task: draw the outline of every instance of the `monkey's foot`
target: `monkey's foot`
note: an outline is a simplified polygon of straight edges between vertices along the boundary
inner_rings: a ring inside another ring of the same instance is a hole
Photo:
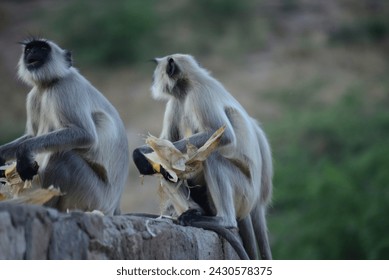
[[[190,226],[199,227],[197,224],[211,223],[220,225],[222,221],[220,217],[212,216],[204,216],[202,211],[199,209],[188,209],[188,210],[182,213],[177,219],[178,224],[184,226]]]
[[[237,227],[233,225],[227,225],[223,224],[223,221],[221,217],[213,216],[205,216],[201,210],[202,209],[188,209],[188,210],[184,212],[177,218],[177,222],[179,225],[186,226],[203,227],[202,225],[206,223],[209,224],[214,224],[218,225],[227,229],[234,229]]]
[[[202,212],[198,209],[189,209],[180,215],[177,220],[179,225],[186,226],[190,226],[195,222],[203,219]]]

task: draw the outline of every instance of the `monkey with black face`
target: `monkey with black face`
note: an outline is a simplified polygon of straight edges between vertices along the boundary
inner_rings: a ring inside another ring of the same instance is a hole
[[[59,188],[64,195],[52,200],[47,204],[62,211],[69,209],[77,209],[85,211],[99,210],[108,215],[120,212],[119,203],[128,174],[129,160],[127,135],[124,125],[117,111],[105,97],[82,76],[73,66],[70,52],[62,49],[53,42],[43,39],[30,39],[21,43],[24,47],[18,66],[18,75],[23,81],[32,86],[32,90],[28,93],[26,106],[27,112],[26,135],[0,147],[0,163],[16,159],[18,173],[23,180],[30,180],[38,173],[42,187],[48,187],[52,185]]]
[[[272,158],[269,144],[263,131],[258,124],[226,89],[204,69],[200,67],[193,57],[189,55],[177,54],[155,59],[157,66],[154,73],[151,91],[154,98],[167,101],[162,130],[160,137],[172,141],[179,150],[185,151],[187,142],[199,147],[203,145],[216,130],[222,126],[226,126],[225,130],[218,148],[206,160],[203,167],[203,171],[185,182],[188,188],[179,188],[176,193],[176,197],[171,200],[172,208],[178,210],[174,207],[178,200],[181,206],[186,205],[187,212],[174,214],[180,215],[179,220],[182,224],[187,225],[200,222],[210,223],[228,228],[238,226],[245,248],[251,258],[257,258],[257,244],[259,249],[262,259],[271,259],[271,252],[269,244],[265,217],[266,207],[270,200],[272,191]],[[133,159],[141,174],[152,174],[156,172],[144,155],[153,151],[149,147],[144,146],[133,151]],[[169,180],[168,174],[164,173],[162,169],[165,178]]]

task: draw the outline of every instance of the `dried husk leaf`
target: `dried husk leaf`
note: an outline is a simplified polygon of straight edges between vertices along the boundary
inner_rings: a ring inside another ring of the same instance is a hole
[[[163,166],[166,171],[167,172],[169,173],[172,179],[170,179],[174,182],[178,182],[178,178],[177,173],[167,167],[171,165],[165,160],[160,158],[156,152],[153,152],[145,155],[148,160],[151,164],[155,166],[159,165]]]
[[[17,197],[9,200],[7,201],[11,203],[22,204],[42,205],[47,202],[51,199],[56,196],[60,196],[61,194],[60,190],[52,186],[47,189],[41,189],[43,188],[36,189],[26,192],[24,192]]]
[[[165,139],[160,139],[151,135],[146,139],[146,143],[153,149],[154,153],[144,154],[153,166],[161,165],[174,179],[171,181],[177,182],[179,177],[181,179],[186,179],[201,170],[203,161],[216,149],[224,132],[226,126],[224,125],[213,134],[202,147],[198,148],[188,142],[187,145],[187,153],[182,153],[169,141]]]
[[[214,133],[207,141],[203,146],[198,149],[196,153],[191,156],[188,160],[186,164],[191,164],[192,162],[199,161],[201,162],[206,160],[206,159],[209,155],[211,153],[217,148],[219,144],[226,127],[226,125],[224,125],[221,127],[216,131]]]
[[[150,135],[146,140],[146,144],[148,144],[154,151],[157,155],[161,161],[163,161],[165,166],[169,166],[172,167],[167,169],[185,170],[185,163],[187,159],[184,154],[181,153],[173,144],[173,143],[165,139],[160,139]]]
[[[52,186],[46,189],[41,188],[39,181],[39,176],[34,177],[33,181],[22,181],[19,175],[16,170],[16,163],[12,163],[12,164],[0,167],[1,170],[5,170],[5,178],[1,178],[1,181],[5,184],[0,184],[0,202],[7,202],[21,204],[25,203],[28,204],[42,205],[48,201],[53,197],[61,195],[60,190],[53,187]]]

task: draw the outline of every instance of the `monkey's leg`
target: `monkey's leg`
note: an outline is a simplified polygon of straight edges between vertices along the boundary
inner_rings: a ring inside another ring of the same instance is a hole
[[[243,179],[239,177],[242,176],[237,168],[230,162],[216,152],[213,152],[207,159],[204,165],[204,177],[208,194],[208,202],[214,210],[215,216],[204,216],[204,213],[195,209],[190,209],[182,214],[178,219],[180,224],[198,227],[215,231],[229,241],[240,257],[242,259],[249,259],[249,258],[242,244],[229,229],[238,227],[237,226],[234,198],[235,192],[233,185],[236,179],[235,179],[230,176],[238,176],[238,181]],[[254,242],[251,246],[256,246],[254,239],[247,241]],[[203,203],[196,201],[200,206]]]
[[[261,259],[266,260],[271,260],[272,256],[271,249],[269,244],[267,228],[266,223],[265,212],[264,208],[259,205],[258,205],[252,210],[251,214],[254,230],[259,248]]]
[[[251,218],[251,216],[248,216],[238,221],[239,234],[240,234],[244,247],[248,254],[250,258],[254,260],[259,259],[256,243],[256,239],[255,239],[253,226]]]
[[[117,212],[120,196],[120,191],[115,189],[109,183],[103,167],[99,168],[88,163],[76,153],[71,150],[66,152],[61,152],[51,155],[50,159],[45,169],[40,172],[41,178],[42,186],[46,188],[52,185],[59,188],[64,195],[59,197],[52,201],[49,201],[48,205],[56,208],[61,211],[65,211],[69,209],[76,209],[86,211],[100,210],[107,215],[111,215]]]
[[[234,199],[236,192],[234,188],[235,182],[240,173],[238,169],[229,161],[222,156],[217,152],[213,152],[207,159],[204,164],[204,176],[207,188],[207,190],[216,213],[215,214],[220,220],[220,224],[226,227],[237,227],[235,203]]]

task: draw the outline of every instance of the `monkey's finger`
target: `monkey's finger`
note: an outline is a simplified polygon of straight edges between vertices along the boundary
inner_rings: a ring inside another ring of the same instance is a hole
[[[36,173],[36,175],[39,169],[39,166],[37,162],[35,160],[32,166],[33,169]]]
[[[166,172],[166,169],[161,166],[163,165],[159,165],[159,169],[160,169],[159,173],[162,174],[165,179],[165,180],[175,183],[178,181],[172,176],[171,175],[167,170]]]

